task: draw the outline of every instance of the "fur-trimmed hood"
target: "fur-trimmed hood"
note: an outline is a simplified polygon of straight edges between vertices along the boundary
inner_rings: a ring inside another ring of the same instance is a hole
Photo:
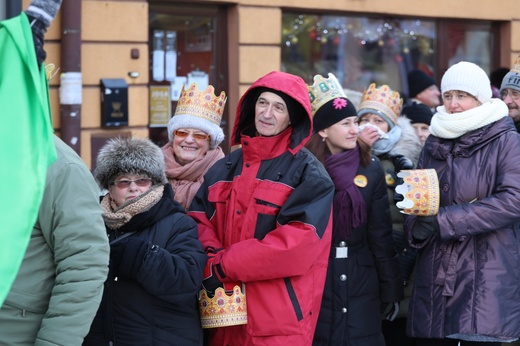
[[[142,138],[119,138],[112,139],[100,150],[97,160],[94,175],[100,187],[106,190],[116,177],[122,174],[141,174],[149,176],[152,180],[153,185],[166,183],[165,166],[165,162],[163,154],[160,148],[148,139]]]
[[[411,124],[410,120],[403,116],[399,116],[396,125],[400,127],[402,131],[401,137],[399,139],[396,144],[388,153],[389,156],[402,155],[408,158],[413,162],[414,166],[417,164],[422,147],[421,141],[417,135],[415,130]]]

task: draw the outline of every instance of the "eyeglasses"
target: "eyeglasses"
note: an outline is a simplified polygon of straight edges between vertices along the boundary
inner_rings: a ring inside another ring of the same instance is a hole
[[[509,95],[512,100],[516,100],[516,99],[520,98],[520,92],[515,90],[511,90],[509,93],[507,90],[503,90],[500,94],[502,99],[504,99]]]
[[[131,183],[133,182],[139,187],[145,187],[151,184],[152,179],[148,178],[139,178],[141,179],[131,180],[123,180],[115,181],[111,184],[114,185],[118,188],[122,189],[130,187]]]
[[[208,140],[210,137],[211,136],[207,134],[197,133],[192,133],[180,130],[174,130],[173,132],[175,136],[179,137],[180,138],[185,138],[191,135],[193,139],[201,141]]]

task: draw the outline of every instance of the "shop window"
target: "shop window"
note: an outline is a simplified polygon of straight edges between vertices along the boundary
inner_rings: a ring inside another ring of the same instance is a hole
[[[217,94],[228,89],[227,82],[227,58],[225,54],[227,50],[224,36],[226,32],[225,24],[225,9],[217,6],[200,6],[175,4],[162,2],[150,2],[149,10],[150,36],[150,138],[160,146],[169,141],[166,126],[169,119],[174,114],[177,102],[183,85],[189,86],[192,82],[196,82],[202,91],[208,84],[214,86]],[[225,109],[223,119],[222,126],[227,138],[226,125],[229,113]],[[166,107],[164,103],[170,103],[171,107]]]
[[[408,88],[406,76],[413,69],[421,69],[440,82],[444,70],[452,64],[462,60],[475,62],[488,72],[492,69],[494,60],[492,55],[494,35],[489,22],[470,23],[434,20],[386,18],[373,18],[354,16],[316,15],[296,13],[284,13],[282,31],[282,65],[284,70],[300,76],[310,83],[314,74],[334,73],[342,85],[354,95],[359,95],[370,83],[385,84],[407,96]]]

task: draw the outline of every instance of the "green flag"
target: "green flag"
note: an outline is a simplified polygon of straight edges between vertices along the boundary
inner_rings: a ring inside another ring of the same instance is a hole
[[[0,129],[0,181],[2,185],[2,195],[0,199],[0,306],[2,305],[16,276],[26,250],[43,195],[47,168],[56,158],[51,120],[47,78],[43,66],[40,72],[37,63],[31,30],[26,16],[23,12],[20,16],[0,22],[0,116],[2,125]]]

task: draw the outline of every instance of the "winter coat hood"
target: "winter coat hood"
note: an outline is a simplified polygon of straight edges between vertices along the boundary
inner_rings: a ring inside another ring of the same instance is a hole
[[[311,106],[307,87],[302,78],[294,75],[278,71],[272,71],[259,79],[246,91],[239,101],[237,108],[234,126],[231,141],[231,145],[235,145],[240,144],[241,135],[244,133],[252,137],[256,136],[255,121],[255,104],[262,91],[271,91],[275,93],[280,94],[285,101],[291,103],[294,107],[287,105],[290,113],[291,129],[292,130],[289,150],[294,154],[302,148],[310,138],[313,132]]]

